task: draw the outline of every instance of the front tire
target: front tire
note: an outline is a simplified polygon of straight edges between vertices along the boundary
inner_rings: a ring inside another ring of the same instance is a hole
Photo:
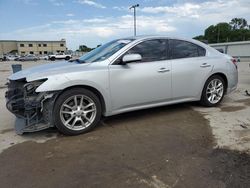
[[[98,123],[101,117],[101,104],[97,96],[92,92],[86,89],[82,88],[75,88],[64,92],[59,97],[55,102],[54,115],[55,119],[54,120],[55,125],[62,134],[69,135],[76,135],[88,132],[94,128]]]
[[[50,59],[51,61],[55,61],[56,58],[55,57],[51,57]]]
[[[200,102],[203,106],[212,107],[217,106],[222,100],[224,96],[226,89],[225,81],[221,76],[217,75],[214,75],[210,77],[206,82],[203,89],[201,98]]]

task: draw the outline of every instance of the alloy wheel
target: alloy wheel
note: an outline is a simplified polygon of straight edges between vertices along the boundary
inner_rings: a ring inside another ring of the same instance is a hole
[[[224,92],[224,89],[222,81],[218,79],[213,79],[213,81],[212,79],[208,85],[207,84],[206,94],[207,98],[210,103],[215,104],[219,102],[223,96]]]
[[[65,126],[71,130],[78,130],[76,131],[82,130],[88,127],[92,124],[95,119],[97,111],[96,106],[93,100],[87,96],[85,95],[75,95],[70,97],[61,105],[60,112],[60,117],[62,122]]]

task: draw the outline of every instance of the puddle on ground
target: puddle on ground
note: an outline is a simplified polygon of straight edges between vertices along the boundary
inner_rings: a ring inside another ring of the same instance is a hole
[[[233,112],[245,109],[247,107],[243,106],[225,106],[220,108],[222,112]]]
[[[243,105],[250,106],[250,96],[248,99],[244,99],[236,101],[237,102],[243,103],[245,104]]]
[[[12,128],[8,129],[5,129],[0,131],[0,134],[2,134],[14,131],[14,129],[10,129]]]

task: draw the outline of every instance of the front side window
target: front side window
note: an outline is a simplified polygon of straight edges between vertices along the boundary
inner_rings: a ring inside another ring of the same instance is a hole
[[[169,40],[169,48],[171,59],[178,59],[183,58],[198,57],[205,56],[206,52],[205,49],[197,45],[190,42],[179,40]]]
[[[159,39],[153,39],[155,40],[151,40],[145,41],[135,46],[129,50],[128,50],[126,54],[140,54],[142,57],[142,61],[140,62],[148,62],[166,60],[167,58],[167,40]]]

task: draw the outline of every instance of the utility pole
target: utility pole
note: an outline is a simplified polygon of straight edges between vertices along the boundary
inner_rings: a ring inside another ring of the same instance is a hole
[[[128,9],[134,9],[134,36],[136,36],[136,7],[139,7],[139,4],[137,4],[132,6]]]

